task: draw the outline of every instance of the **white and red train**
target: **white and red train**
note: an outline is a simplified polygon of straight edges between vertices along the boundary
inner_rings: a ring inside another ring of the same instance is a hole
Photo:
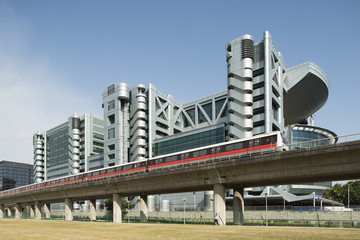
[[[258,135],[250,138],[235,140],[183,151],[155,157],[140,161],[133,162],[121,165],[104,168],[91,171],[50,180],[42,182],[23,186],[7,190],[0,192],[0,197],[10,196],[16,194],[40,190],[49,189],[70,184],[92,182],[90,181],[105,179],[116,176],[117,177],[123,174],[132,173],[142,173],[144,174],[165,166],[175,166],[180,164],[200,162],[201,161],[223,157],[229,157],[237,155],[249,155],[256,152],[273,151],[281,151],[288,150],[285,140],[280,131]]]

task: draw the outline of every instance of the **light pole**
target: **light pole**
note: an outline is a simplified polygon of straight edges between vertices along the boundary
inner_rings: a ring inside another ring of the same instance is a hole
[[[130,203],[129,199],[127,199],[128,209],[127,213],[128,217],[128,224],[130,222],[129,219],[129,210],[130,212],[129,205],[129,201]]]
[[[349,208],[349,203],[350,199],[349,186],[349,182],[348,185],[348,210]]]
[[[284,194],[283,195],[284,207],[284,211],[285,213],[285,193],[286,189],[284,188],[283,187],[283,192]]]
[[[316,198],[315,194],[316,195],[314,191],[313,193],[313,206],[315,209],[316,205],[315,198],[316,200],[315,196]]]
[[[186,220],[185,215],[185,204],[187,200],[186,198],[183,199],[184,203],[184,225],[185,223],[185,218]]]
[[[194,205],[194,212],[196,212],[196,207],[195,196],[195,192],[193,192],[194,202],[193,201]]]
[[[159,202],[159,212],[161,212],[161,205],[162,199],[161,198],[161,194],[159,194],[160,201]]]
[[[265,195],[266,201],[266,226],[268,226],[268,213],[267,202],[267,198],[268,194],[266,191]]]

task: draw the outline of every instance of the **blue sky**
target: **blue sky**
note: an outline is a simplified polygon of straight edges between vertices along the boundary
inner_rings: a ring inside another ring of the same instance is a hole
[[[141,83],[146,85],[152,83],[164,93],[173,95],[176,100],[183,103],[226,89],[226,74],[225,47],[228,42],[245,34],[251,34],[256,42],[262,40],[264,31],[270,31],[275,45],[282,54],[288,68],[311,60],[326,72],[330,83],[330,93],[327,103],[316,114],[316,126],[330,129],[339,135],[359,132],[360,78],[358,72],[360,65],[360,1],[252,1],[186,1],[119,1],[70,0],[52,1],[0,0],[0,87],[1,141],[0,160],[9,160],[32,163],[32,135],[38,130],[48,129],[64,122],[75,112],[81,114],[86,112],[102,116],[102,92],[113,83],[125,82],[132,86]]]

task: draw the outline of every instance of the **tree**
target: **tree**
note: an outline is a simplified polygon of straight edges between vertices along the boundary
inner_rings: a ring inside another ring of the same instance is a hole
[[[121,209],[123,214],[126,214],[128,209],[132,209],[134,206],[134,204],[126,198],[121,198]],[[113,209],[113,199],[105,199],[104,203],[106,208],[108,211],[112,211]]]
[[[360,180],[356,180],[358,181],[350,181],[343,186],[344,196],[343,203],[347,205],[348,203],[348,186],[349,188],[350,197],[349,200],[350,200],[349,205],[360,205]]]
[[[348,191],[350,195],[350,205],[360,205],[360,180],[355,180],[357,181],[350,181],[345,184],[335,184],[331,189],[327,189],[325,192],[324,197],[344,204],[346,206],[348,205]],[[349,191],[348,190],[348,186],[349,187]]]
[[[325,198],[335,201],[340,202],[342,202],[342,198],[341,196],[343,192],[342,186],[339,184],[335,184],[332,188],[325,190]]]

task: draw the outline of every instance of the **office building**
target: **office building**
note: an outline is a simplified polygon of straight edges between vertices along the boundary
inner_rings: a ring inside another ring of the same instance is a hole
[[[41,132],[39,131],[33,136],[34,156],[34,182],[42,182],[42,181],[82,172],[89,170],[89,157],[103,153],[104,149],[104,124],[103,120],[90,114],[85,114],[81,116],[75,114],[69,118],[68,121],[49,130]]]
[[[141,84],[131,87],[126,83],[113,84],[104,91],[103,97],[105,132],[104,167],[140,160],[146,158],[205,145],[249,137],[278,130],[284,132],[290,143],[297,143],[303,140],[317,139],[321,137],[330,138],[321,144],[335,143],[337,135],[330,131],[314,126],[314,113],[324,105],[328,96],[328,79],[320,67],[310,61],[290,68],[286,66],[282,55],[275,47],[269,32],[265,32],[262,40],[255,44],[252,35],[246,35],[229,42],[226,47],[227,77],[227,89],[184,104],[177,102],[172,96],[159,92],[153,84],[146,86]],[[279,194],[290,202],[300,200],[299,195],[321,194],[331,183],[319,183],[320,186],[313,185],[303,185],[296,190],[296,186],[286,187],[287,196],[284,192],[282,186]],[[263,194],[267,187],[249,189],[245,196],[255,198]]]
[[[298,143],[303,140],[317,139],[324,136],[328,138],[319,144],[335,143],[336,135],[330,131],[314,126],[314,113],[324,105],[328,96],[328,80],[321,68],[312,62],[308,62],[292,67],[287,67],[281,53],[276,49],[269,32],[265,32],[262,40],[256,43],[251,35],[245,35],[229,42],[225,47],[227,68],[227,89],[205,96],[184,104],[177,101],[170,95],[162,93],[152,84],[130,86],[126,83],[111,84],[102,94],[103,98],[104,121],[87,115],[80,117],[75,115],[63,124],[44,132],[39,132],[34,135],[34,148],[35,176],[36,182],[98,168],[118,165],[160,155],[202,146],[249,137],[278,130],[284,133],[290,143]],[[244,198],[255,199],[264,195],[265,190],[285,198],[289,202],[295,202],[314,193],[319,194],[331,185],[329,183],[320,183],[316,185],[271,186],[271,191],[266,187],[248,189]],[[209,192],[205,192],[202,200],[204,209],[209,209]],[[173,204],[177,204],[174,196],[169,197]],[[164,194],[161,200],[167,200]],[[199,199],[199,192],[197,194],[195,199]]]
[[[0,191],[2,191],[13,188],[19,187],[25,185],[31,184],[33,181],[32,182],[33,170],[33,165],[8,161],[2,160],[4,161],[0,161]]]

